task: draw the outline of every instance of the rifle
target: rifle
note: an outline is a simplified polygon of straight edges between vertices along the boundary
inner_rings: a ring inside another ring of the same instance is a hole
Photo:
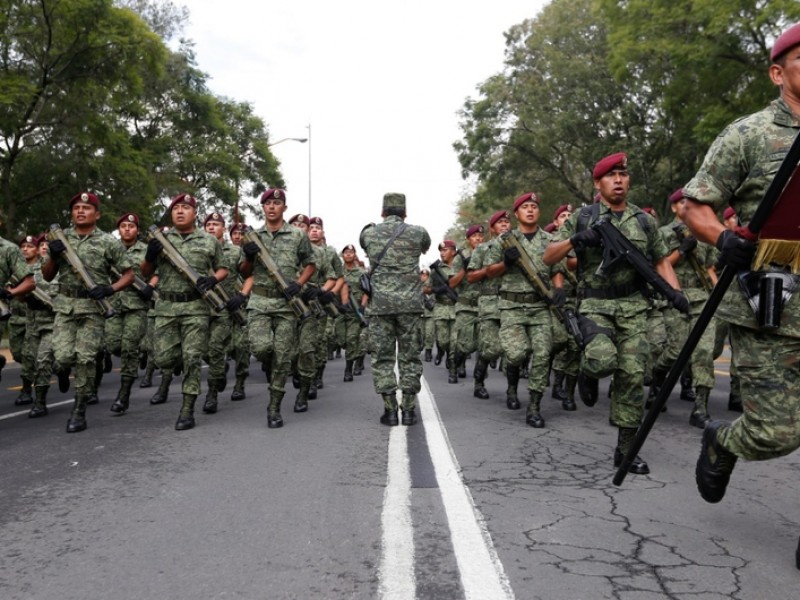
[[[691,251],[685,256],[707,294],[711,292],[713,285],[709,278],[707,273],[699,261],[694,251]],[[673,230],[678,238],[678,240],[686,239],[692,236],[692,233],[684,223],[677,223],[673,226]]]
[[[30,296],[51,310],[55,310],[55,304],[53,298],[46,292],[37,286],[25,296]],[[19,284],[17,277],[12,275],[10,280],[11,284],[15,286]],[[0,308],[0,321],[1,321],[8,317],[3,316],[2,308]]]
[[[579,348],[583,348],[583,336],[580,330],[575,312],[569,308],[561,308],[554,305],[552,292],[539,273],[525,248],[511,231],[507,231],[499,236],[500,245],[505,249],[515,246],[521,255],[517,263],[525,276],[547,303],[551,311],[564,325],[568,333],[576,342]]]
[[[141,277],[134,272],[134,277],[132,285],[136,290],[140,292],[146,287],[148,287],[149,284]],[[154,289],[152,297],[152,301],[158,301],[159,297],[158,291]],[[111,270],[115,277],[120,277],[121,275],[118,270],[114,267],[112,267]]]
[[[186,260],[177,250],[164,234],[158,226],[154,225],[148,229],[147,237],[148,241],[152,239],[158,240],[163,246],[163,254],[170,264],[194,286],[209,306],[216,312],[221,312],[225,307],[225,301],[220,293],[219,286],[215,286],[205,291],[198,290],[196,286],[200,275]]]
[[[369,323],[366,317],[363,312],[362,308],[357,301],[354,296],[352,292],[352,287],[349,282],[345,282],[347,286],[348,290],[348,304],[351,308],[359,323],[362,328],[368,327]]]
[[[253,228],[248,226],[243,236],[243,243],[254,242],[259,248],[257,259],[276,282],[285,296],[290,306],[296,315],[300,320],[304,320],[313,316],[309,308],[298,295],[293,297],[286,293],[288,285],[277,264],[271,256],[268,250],[258,234]]]
[[[436,260],[430,265],[432,278],[436,281],[436,287],[443,287],[445,295],[454,302],[457,302],[458,298],[458,293],[450,287],[448,278],[444,276],[440,270],[441,268],[441,260]]]
[[[722,271],[717,282],[704,306],[681,351],[669,371],[663,384],[638,430],[631,447],[624,457],[613,478],[614,485],[618,486],[622,484],[633,460],[641,449],[662,408],[666,403],[674,387],[724,296],[727,290],[737,273],[727,265]],[[757,235],[765,223],[800,162],[800,134],[795,139],[786,156],[764,196],[747,228],[752,234]]]
[[[81,281],[87,291],[97,287],[91,276],[85,268],[81,260],[72,247],[63,231],[58,224],[52,224],[47,234],[48,241],[59,240],[64,244],[65,248],[64,256],[67,262]],[[116,312],[106,297],[95,301],[103,317],[107,319],[114,316]]]
[[[235,325],[242,326],[246,326],[247,321],[240,306],[239,308],[233,311],[228,311]],[[220,285],[214,287],[227,307],[227,303],[231,298],[230,294],[225,289],[220,281]],[[214,275],[213,269],[209,268],[209,275]]]

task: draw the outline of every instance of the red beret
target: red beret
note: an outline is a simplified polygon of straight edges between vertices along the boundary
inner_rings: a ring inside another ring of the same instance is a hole
[[[673,192],[669,197],[669,203],[676,203],[685,197],[683,188],[679,188]]]
[[[225,221],[224,217],[218,212],[214,212],[207,215],[203,222],[204,227],[209,221],[220,222],[224,227]]]
[[[357,251],[356,250],[354,246],[355,245],[349,244],[342,249],[342,254],[346,251],[351,251],[355,253]]]
[[[600,179],[608,173],[616,168],[627,169],[627,154],[620,152],[605,157],[597,162],[593,170],[593,179]]]
[[[736,215],[735,210],[731,207],[729,206],[724,210],[723,215],[723,219],[726,220]]]
[[[504,218],[509,219],[509,213],[505,210],[499,210],[492,215],[489,220],[489,226],[492,227],[501,219]]]
[[[513,211],[515,212],[523,203],[528,202],[533,202],[538,207],[540,199],[537,194],[533,192],[529,192],[518,197],[515,201],[513,205]]]
[[[247,228],[247,225],[243,222],[238,222],[240,223],[235,223],[230,227],[230,231],[231,233],[235,231],[245,232]]]
[[[282,200],[286,205],[286,194],[284,190],[279,188],[270,188],[261,195],[260,200],[262,205],[268,200]]]
[[[565,212],[570,212],[571,214],[574,210],[572,204],[563,204],[556,209],[553,218],[555,220],[562,214]]]
[[[308,224],[310,219],[306,216],[302,214],[297,214],[290,218],[289,223],[290,224],[299,223],[304,224]]]
[[[451,240],[445,240],[439,244],[438,249],[441,250],[444,248],[452,248],[450,249],[456,250],[457,248],[455,242]]]
[[[37,236],[36,241],[37,245],[41,245],[43,242],[46,243],[48,242],[47,237],[47,232],[44,232]]]
[[[646,213],[654,217],[655,218],[657,218],[657,213],[653,207],[643,207],[642,210]]]
[[[91,193],[87,192],[82,192],[72,197],[69,204],[69,208],[72,208],[74,204],[79,203],[85,203],[93,205],[97,209],[99,209],[99,200],[97,196]]]
[[[20,239],[18,244],[20,247],[24,244],[29,244],[38,246],[38,236],[26,235]]]
[[[483,225],[477,224],[469,227],[466,232],[466,237],[468,238],[477,233],[484,233],[484,229]]]
[[[316,225],[320,227],[324,227],[323,222],[323,220],[319,217],[315,217],[308,218],[308,224],[311,225]]]
[[[128,212],[119,217],[116,223],[117,228],[123,222],[127,222],[134,223],[138,229],[139,227],[139,219],[137,215],[133,213]]]
[[[187,204],[192,207],[196,209],[197,202],[195,197],[185,193],[181,193],[173,198],[169,206],[170,212],[174,206],[178,204]]]
[[[771,61],[774,62],[794,47],[800,44],[800,23],[797,23],[785,31],[778,37],[773,46],[770,57]]]
[[[552,222],[551,223],[544,227],[544,231],[548,232],[546,233],[551,233],[556,230],[556,224]]]

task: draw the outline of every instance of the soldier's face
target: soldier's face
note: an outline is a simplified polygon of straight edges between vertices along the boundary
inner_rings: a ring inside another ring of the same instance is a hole
[[[235,229],[230,233],[232,243],[235,245],[241,245],[243,234],[242,232],[236,229]]]
[[[348,264],[354,262],[355,258],[355,252],[352,250],[345,250],[342,255],[343,257],[344,262]]]
[[[322,238],[324,234],[323,230],[320,226],[315,224],[308,225],[308,233],[309,239],[313,242],[319,242]]]
[[[444,246],[439,249],[440,259],[445,262],[450,263],[455,255],[455,250],[454,250],[448,246]]]
[[[555,222],[557,228],[560,228],[563,223],[567,221],[572,215],[573,214],[569,211],[563,211],[558,217]]]
[[[285,203],[281,200],[272,198],[265,201],[262,205],[265,216],[268,223],[278,223],[283,220],[283,215],[287,208]]]
[[[45,257],[46,257],[48,253],[49,245],[47,241],[44,241],[39,244],[38,251],[40,256],[44,258]]]
[[[509,218],[503,217],[495,222],[491,229],[496,236],[509,231],[511,227],[511,223]]]
[[[220,222],[216,221],[208,221],[205,225],[205,231],[213,236],[219,240],[223,238],[225,229],[224,224]]]
[[[196,209],[188,204],[180,203],[173,206],[171,213],[173,224],[178,231],[191,231],[195,228]]]
[[[726,219],[725,219],[723,223],[727,229],[732,230],[736,228],[738,224],[738,220],[736,215],[734,215]]]
[[[100,216],[100,213],[94,205],[81,202],[76,202],[71,209],[71,216],[74,225],[78,227],[90,227],[95,225]]]
[[[24,243],[19,247],[26,261],[29,261],[34,258],[37,254],[37,246],[32,243]]]
[[[420,279],[423,284],[427,283],[427,282],[429,278],[429,273],[425,271],[424,271],[420,273]]]
[[[624,169],[614,169],[601,178],[594,180],[594,186],[604,200],[613,206],[625,202],[630,185],[630,177],[628,171]]]
[[[118,227],[119,234],[121,239],[124,244],[128,245],[136,240],[138,233],[138,228],[135,223],[123,221]]]
[[[296,221],[296,222],[292,224],[295,227],[307,233],[308,231],[308,225],[305,223]]]
[[[520,224],[527,225],[534,225],[538,222],[540,211],[537,203],[531,202],[525,202],[516,209],[515,214]]]
[[[781,95],[795,105],[800,104],[800,46],[796,46],[785,53],[781,61],[781,65],[775,64],[771,65],[769,73],[773,83],[781,88]]]
[[[479,245],[484,242],[484,233],[478,232],[467,238],[471,248],[474,249]]]

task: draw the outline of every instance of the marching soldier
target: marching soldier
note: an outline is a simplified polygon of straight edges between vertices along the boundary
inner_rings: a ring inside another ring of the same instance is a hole
[[[460,378],[466,378],[466,360],[477,348],[478,312],[478,301],[480,294],[479,288],[470,284],[466,276],[472,253],[484,240],[484,225],[473,225],[466,230],[466,238],[469,248],[458,252],[460,266],[453,279],[458,297],[455,307],[455,359],[457,366],[456,374]],[[477,355],[474,370],[486,370],[482,357]]]
[[[247,341],[247,333],[246,326],[233,326],[230,354],[235,364],[235,381],[231,396],[231,401],[240,401],[245,399],[245,382],[249,374],[250,353]],[[233,246],[241,248],[243,235],[248,227],[242,221],[231,226],[230,235]],[[238,265],[235,274],[238,281]],[[246,295],[243,299],[242,306],[246,301]],[[240,288],[239,293],[243,292]]]
[[[432,350],[435,340],[435,322],[433,316],[433,312],[435,305],[435,296],[431,293],[426,293],[425,290],[431,290],[430,279],[430,269],[424,266],[420,271],[420,280],[423,288],[422,299],[423,306],[422,329],[422,334],[424,353],[424,362],[431,362],[433,358]]]
[[[23,296],[35,288],[35,284],[32,270],[24,258],[19,246],[0,237],[0,279],[9,285],[0,288],[0,299],[5,305],[2,310],[6,318],[9,314],[11,301]],[[6,358],[0,354],[0,372],[6,363]],[[22,359],[22,347],[18,351],[19,363]]]
[[[345,309],[343,320],[345,331],[345,369],[343,381],[348,382],[353,381],[353,375],[362,375],[363,361],[366,352],[365,346],[361,343],[362,337],[363,321],[355,311],[363,309],[368,300],[360,286],[361,275],[365,272],[356,261],[356,248],[350,243],[342,249],[344,285],[341,290],[341,302]]]
[[[446,366],[448,370],[448,383],[458,383],[457,366],[455,358],[455,303],[456,294],[454,290],[456,283],[453,278],[461,264],[460,260],[456,263],[457,248],[455,242],[451,240],[445,240],[438,245],[440,259],[431,264],[430,288],[423,289],[424,293],[433,293],[436,301],[433,312],[434,317],[437,354],[433,364],[438,366],[446,355]]]
[[[29,323],[32,310],[28,301],[30,297],[29,295],[23,298],[13,298],[10,304],[12,313],[9,323],[9,348],[13,357],[21,366],[20,372],[22,388],[14,403],[17,407],[33,403],[33,383],[36,369],[35,358],[29,338]],[[35,236],[24,236],[19,243],[19,248],[28,267],[35,272],[36,266],[39,261]]]

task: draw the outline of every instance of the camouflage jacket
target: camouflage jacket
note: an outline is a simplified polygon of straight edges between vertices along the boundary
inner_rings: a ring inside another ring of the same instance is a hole
[[[465,271],[464,276],[456,289],[459,296],[459,300],[456,306],[457,311],[462,310],[477,311],[478,300],[481,294],[480,284],[469,284]],[[466,270],[471,261],[473,254],[472,250],[465,250],[455,256],[453,267],[456,275],[462,269]]]
[[[150,302],[144,299],[138,292],[134,283],[114,296],[115,303],[115,307],[124,312],[139,310],[146,310],[150,308]],[[137,240],[134,244],[126,249],[126,253],[129,259],[132,263],[135,276],[142,277],[141,270],[141,264],[144,258],[146,252],[147,246],[144,242]]]
[[[366,271],[356,264],[352,269],[343,268],[343,276],[345,280],[345,284],[349,287],[349,295],[353,297],[360,307],[363,292],[360,285],[360,275]]]
[[[324,286],[325,282],[332,279],[335,280],[342,275],[341,261],[332,247],[312,244],[312,246],[315,256],[316,269],[308,284],[320,287]]]
[[[551,234],[539,228],[530,241],[517,229],[513,230],[513,234],[525,249],[532,261],[539,275],[544,281],[548,288],[552,288],[552,277],[563,269],[563,261],[551,267],[544,264],[542,257],[545,249],[552,239]],[[503,299],[503,292],[509,292],[517,294],[533,294],[535,299],[525,304],[545,302],[540,292],[529,280],[519,265],[515,265],[507,269],[506,273],[500,278],[500,293],[501,299],[500,308],[510,307]],[[504,250],[499,241],[488,249],[485,259],[486,264],[495,264],[503,261]]]
[[[406,229],[394,240],[371,275],[372,288],[373,292],[368,305],[368,314],[373,315],[411,313],[422,314],[421,295],[421,283],[419,275],[419,258],[430,249],[431,240],[427,231],[422,226],[408,225]],[[362,230],[359,243],[369,257],[375,257],[383,250],[395,230],[404,221],[400,216],[390,215],[377,225],[369,225]]]
[[[228,242],[220,242],[223,252],[223,259],[224,265],[229,271],[227,278],[221,284],[230,297],[242,290],[238,270],[238,266],[242,258],[242,252],[240,247]]]
[[[692,264],[689,256],[680,257],[673,267],[682,290],[689,300],[693,302],[706,300],[708,295]],[[673,222],[660,228],[659,231],[670,254],[679,249],[683,236],[679,237],[678,232],[686,226],[674,219]],[[713,246],[698,241],[697,247],[691,253],[697,260],[706,278],[708,278],[707,269],[715,264],[717,252]]]

